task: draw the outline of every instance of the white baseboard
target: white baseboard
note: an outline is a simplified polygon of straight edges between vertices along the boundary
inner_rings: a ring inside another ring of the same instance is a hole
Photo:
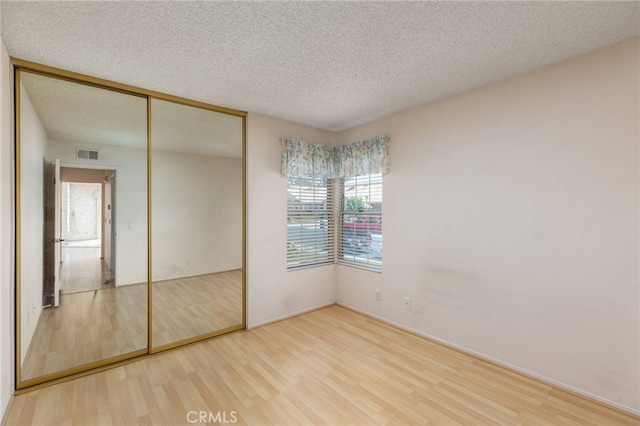
[[[316,306],[308,308],[281,316],[273,318],[253,324],[248,324],[246,328],[250,330],[264,326],[270,324],[294,317],[310,312],[331,306],[335,305],[335,301],[330,303]]]
[[[342,303],[336,303],[337,305],[377,320],[394,327],[437,343],[462,353],[510,370],[559,389],[588,399],[611,408],[618,410],[636,417],[640,417],[640,411],[632,408],[598,396],[558,381],[527,370],[503,361],[483,354],[414,329],[379,316],[370,313],[349,305]]]

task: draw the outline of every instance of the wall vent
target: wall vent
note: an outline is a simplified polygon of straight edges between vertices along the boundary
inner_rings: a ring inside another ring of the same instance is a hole
[[[81,159],[98,160],[98,152],[97,150],[93,150],[77,148],[76,151],[76,157],[77,159]]]

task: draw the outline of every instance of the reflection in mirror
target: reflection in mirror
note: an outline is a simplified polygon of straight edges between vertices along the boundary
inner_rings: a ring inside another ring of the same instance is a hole
[[[151,105],[152,127],[152,286],[152,346],[157,348],[216,332],[243,324],[243,268],[243,215],[243,168],[242,164],[243,118],[208,110],[160,100],[152,99]]]
[[[147,127],[146,98],[126,94],[19,70],[19,136],[18,247],[18,334],[19,384],[40,377],[56,374],[145,349],[147,345]]]

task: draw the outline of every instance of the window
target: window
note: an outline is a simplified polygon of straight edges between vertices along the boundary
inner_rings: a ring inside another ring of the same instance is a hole
[[[344,264],[380,271],[382,266],[382,174],[370,174],[340,178],[341,196],[340,227],[341,228],[338,253],[338,262]]]
[[[334,262],[380,272],[382,267],[382,177],[389,171],[388,137],[383,135],[340,146],[331,146],[285,137],[280,138],[282,153],[281,172],[288,180],[287,269],[327,264]]]
[[[289,269],[333,263],[335,259],[334,204],[333,185],[333,179],[288,177],[287,226],[287,268]]]

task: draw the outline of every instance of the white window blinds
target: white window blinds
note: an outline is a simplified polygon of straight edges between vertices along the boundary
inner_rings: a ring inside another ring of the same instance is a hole
[[[287,268],[289,269],[333,263],[335,258],[334,205],[333,180],[325,178],[315,178],[287,177],[287,184]]]
[[[361,267],[381,272],[382,264],[382,175],[378,173],[340,178],[341,199],[340,224],[340,234],[338,254],[338,263]]]

